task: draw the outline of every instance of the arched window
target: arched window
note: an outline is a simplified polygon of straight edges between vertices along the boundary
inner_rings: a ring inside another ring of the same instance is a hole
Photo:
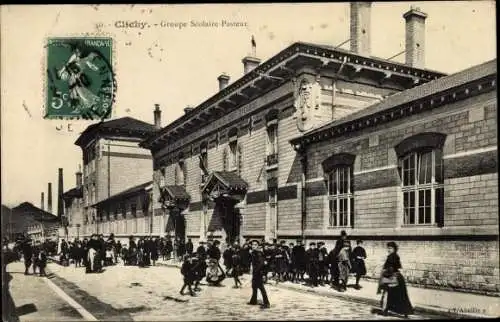
[[[353,168],[355,157],[354,155],[341,153],[334,155],[323,161],[322,165],[328,190],[329,227],[354,227],[354,185]]]
[[[443,165],[442,150],[446,136],[439,133],[423,133],[411,137],[404,140],[395,147],[399,160],[399,165],[403,198],[403,225],[431,225],[435,224],[442,226],[444,222],[444,172]]]

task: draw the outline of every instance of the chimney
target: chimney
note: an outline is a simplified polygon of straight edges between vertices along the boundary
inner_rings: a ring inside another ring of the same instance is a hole
[[[77,188],[81,188],[82,186],[82,176],[81,167],[79,164],[79,168],[77,172],[76,173],[76,186]]]
[[[191,112],[191,111],[195,109],[191,106],[189,104],[188,106],[184,108],[185,115],[186,114],[187,114]]]
[[[161,113],[160,106],[159,104],[155,104],[154,117],[154,124],[156,129],[161,129]]]
[[[45,210],[44,199],[44,192],[41,192],[41,209],[44,210]]]
[[[371,29],[371,2],[351,2],[350,7],[350,47],[352,52],[368,56],[370,55],[371,47],[371,39],[370,35]]]
[[[58,170],[58,204],[57,215],[60,220],[61,220],[64,214],[64,210],[63,193],[63,170],[64,169],[60,168]]]
[[[243,61],[244,70],[244,74],[247,74],[259,65],[261,61],[259,58],[250,56],[246,56],[248,57],[243,58],[242,63]]]
[[[219,83],[219,91],[220,91],[227,87],[227,86],[229,82],[230,78],[227,74],[223,73],[217,78]]]
[[[428,15],[421,11],[420,8],[412,6],[410,10],[403,15],[406,22],[405,48],[406,64],[412,67],[420,68],[424,68],[425,62],[425,20]]]
[[[52,183],[49,182],[48,185],[48,194],[47,199],[48,203],[47,210],[49,213],[52,213]]]

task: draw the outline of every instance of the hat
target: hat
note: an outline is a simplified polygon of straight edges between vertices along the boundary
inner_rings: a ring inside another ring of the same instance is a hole
[[[391,247],[395,249],[396,252],[398,249],[398,245],[394,242],[392,241],[387,243],[387,247]]]
[[[345,230],[342,230],[341,232],[341,236],[347,236],[347,234]]]
[[[308,245],[313,246],[311,245],[316,245],[316,243],[314,242],[312,242]]]
[[[282,244],[286,244],[286,241],[285,240],[281,240],[280,243]]]

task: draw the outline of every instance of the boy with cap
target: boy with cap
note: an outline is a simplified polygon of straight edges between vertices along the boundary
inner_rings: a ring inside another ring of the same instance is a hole
[[[315,242],[311,242],[309,245],[310,247],[307,251],[308,270],[308,274],[309,278],[308,284],[313,287],[318,286],[319,261],[319,253]]]

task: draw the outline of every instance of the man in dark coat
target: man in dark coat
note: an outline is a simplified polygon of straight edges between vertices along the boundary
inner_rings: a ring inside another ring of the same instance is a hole
[[[270,303],[264,286],[263,275],[264,274],[263,269],[265,264],[263,252],[259,248],[259,242],[255,240],[252,243],[251,257],[252,267],[252,296],[248,304],[251,305],[257,305],[257,290],[260,290],[263,300],[263,304],[262,308],[270,308]]]
[[[32,264],[33,256],[33,247],[31,244],[31,240],[26,239],[22,243],[21,249],[22,251],[24,260],[25,270],[24,274],[27,275],[29,274],[29,269]]]
[[[187,242],[185,247],[186,249],[186,254],[190,256],[192,255],[194,248],[194,246],[191,240],[191,238],[189,238]]]
[[[233,252],[233,247],[232,245],[228,245],[228,246],[224,251],[222,256],[223,258],[223,265],[225,266],[226,270],[226,272],[230,271],[230,270],[232,267],[232,258],[234,251]]]
[[[105,242],[104,237],[101,233],[99,236],[98,242],[99,240],[99,248],[97,249],[99,258],[100,265],[102,265],[99,267],[103,267],[105,263],[106,253],[106,240]]]
[[[297,244],[292,250],[292,258],[294,262],[293,264],[294,268],[294,278],[293,278],[295,282],[299,281],[304,281],[304,276],[306,268],[306,251],[302,243],[302,240],[297,240]]]

